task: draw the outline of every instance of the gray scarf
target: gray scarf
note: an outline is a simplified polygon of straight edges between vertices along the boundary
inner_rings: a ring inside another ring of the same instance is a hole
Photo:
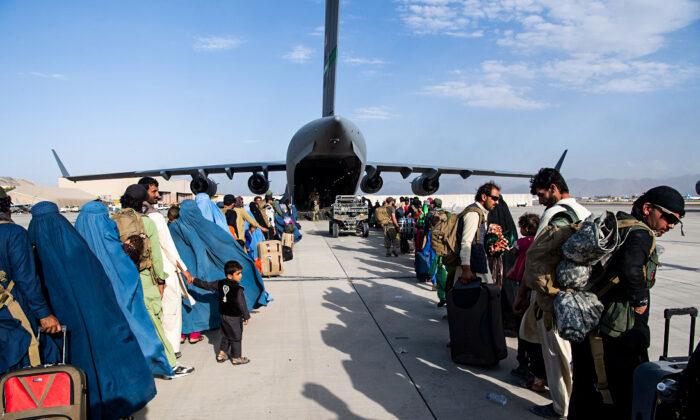
[[[147,215],[153,213],[159,213],[155,206],[147,202],[144,202],[145,208],[145,214]]]

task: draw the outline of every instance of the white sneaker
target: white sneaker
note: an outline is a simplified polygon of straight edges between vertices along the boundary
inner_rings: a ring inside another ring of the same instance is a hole
[[[195,369],[194,367],[188,367],[181,365],[177,364],[173,369],[173,375],[170,376],[169,379],[174,379],[186,376],[192,373]]]

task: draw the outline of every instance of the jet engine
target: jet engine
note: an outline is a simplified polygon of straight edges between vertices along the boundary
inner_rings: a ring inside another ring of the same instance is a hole
[[[425,175],[417,177],[411,182],[411,188],[414,194],[418,196],[424,196],[434,194],[439,188],[439,177],[429,177]]]
[[[207,192],[210,197],[213,197],[217,192],[217,183],[212,180],[212,179],[207,177],[206,179],[208,184],[208,190]]]
[[[361,179],[360,187],[363,192],[367,194],[373,194],[378,192],[382,188],[383,184],[383,179],[381,176],[377,175],[370,177],[366,175]]]
[[[258,172],[250,176],[248,180],[248,187],[251,192],[257,195],[262,195],[266,193],[269,189],[270,184],[268,179],[266,178],[264,174]]]
[[[700,182],[699,180],[696,184],[696,193],[700,195]]]
[[[195,177],[190,185],[190,187],[193,193],[205,192],[211,197],[216,196],[217,188],[217,183],[210,178],[201,175]],[[205,180],[207,185],[207,191],[202,191],[203,187],[201,180]],[[197,186],[193,185],[197,184]]]

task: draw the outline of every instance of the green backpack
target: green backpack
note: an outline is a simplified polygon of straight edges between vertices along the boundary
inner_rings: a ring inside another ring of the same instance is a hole
[[[474,206],[467,206],[460,214],[451,213],[442,209],[435,212],[431,220],[432,227],[431,232],[431,245],[438,256],[442,257],[443,263],[448,266],[452,266],[459,265],[459,260],[460,244],[458,240],[459,229],[463,225],[459,222],[467,213],[474,212],[478,213],[480,227],[485,221],[485,215]],[[480,230],[477,228],[476,237],[477,244],[484,240],[480,234]]]
[[[122,209],[115,213],[112,218],[117,225],[119,233],[119,238],[122,243],[126,242],[130,237],[135,236],[141,237],[144,243],[143,250],[140,255],[138,267],[139,272],[144,270],[151,269],[153,265],[151,257],[151,246],[150,241],[145,232],[141,217],[146,217],[137,213],[132,209]]]

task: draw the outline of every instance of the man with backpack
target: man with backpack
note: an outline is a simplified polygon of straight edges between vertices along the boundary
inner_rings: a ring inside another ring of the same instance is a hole
[[[656,247],[656,239],[680,224],[685,213],[683,197],[679,192],[669,186],[659,186],[649,190],[634,202],[631,213],[620,212],[616,214],[618,229],[622,243],[612,254],[608,262],[592,275],[593,289],[603,304],[604,310],[597,329],[593,331],[580,343],[573,345],[574,381],[571,409],[571,418],[585,419],[602,414],[607,418],[631,418],[633,373],[637,366],[649,360],[647,350],[650,344],[649,318],[650,288],[654,285],[658,258]]]
[[[490,283],[490,277],[484,240],[487,230],[486,224],[488,213],[500,199],[500,187],[491,181],[479,187],[475,195],[475,202],[468,206],[460,214],[453,214],[442,209],[442,203],[440,199],[433,200],[435,207],[431,213],[431,245],[447,269],[447,276],[445,288],[445,294],[452,288],[457,276],[463,284],[478,284],[482,282]],[[476,278],[481,281],[475,283]]]
[[[180,256],[173,241],[165,218],[155,206],[160,198],[158,181],[151,177],[144,177],[137,182],[147,190],[147,198],[145,204],[145,213],[155,225],[158,233],[160,249],[163,257],[163,269],[166,274],[165,285],[162,294],[163,315],[162,324],[168,340],[177,358],[180,358],[180,342],[182,330],[182,313],[183,297],[191,303],[195,300],[188,294],[186,285],[180,275],[184,276],[185,281],[190,281],[192,276]]]
[[[475,195],[475,201],[460,214],[459,226],[457,232],[459,244],[459,266],[453,265],[456,273],[448,272],[448,291],[454,283],[457,269],[460,269],[459,282],[470,283],[476,280],[490,284],[491,280],[484,241],[487,230],[487,221],[488,213],[496,206],[500,199],[500,187],[492,182],[488,182],[479,187]]]
[[[195,368],[182,366],[177,363],[175,354],[163,327],[163,312],[162,295],[165,287],[167,275],[163,269],[163,261],[157,227],[151,219],[143,214],[143,204],[148,198],[147,190],[141,185],[133,184],[128,187],[120,200],[122,209],[115,213],[112,217],[116,224],[119,232],[119,238],[123,243],[128,254],[133,257],[140,275],[144,296],[144,301],[159,338],[163,344],[168,361],[173,368],[174,375],[170,378],[180,377],[190,374]]]
[[[530,407],[530,412],[545,418],[567,418],[569,403],[572,391],[571,352],[570,343],[559,336],[554,326],[553,297],[543,292],[547,287],[543,286],[542,290],[536,290],[522,321],[521,331],[526,329],[533,332],[534,336],[521,338],[533,342],[538,341],[541,345],[548,385],[553,403],[547,405]],[[530,193],[537,196],[540,204],[546,206],[531,249],[536,246],[538,238],[545,229],[565,226],[587,218],[591,213],[570,196],[568,187],[564,179],[555,168],[543,168],[530,180]],[[514,304],[516,308],[523,307],[528,285],[523,280]]]

